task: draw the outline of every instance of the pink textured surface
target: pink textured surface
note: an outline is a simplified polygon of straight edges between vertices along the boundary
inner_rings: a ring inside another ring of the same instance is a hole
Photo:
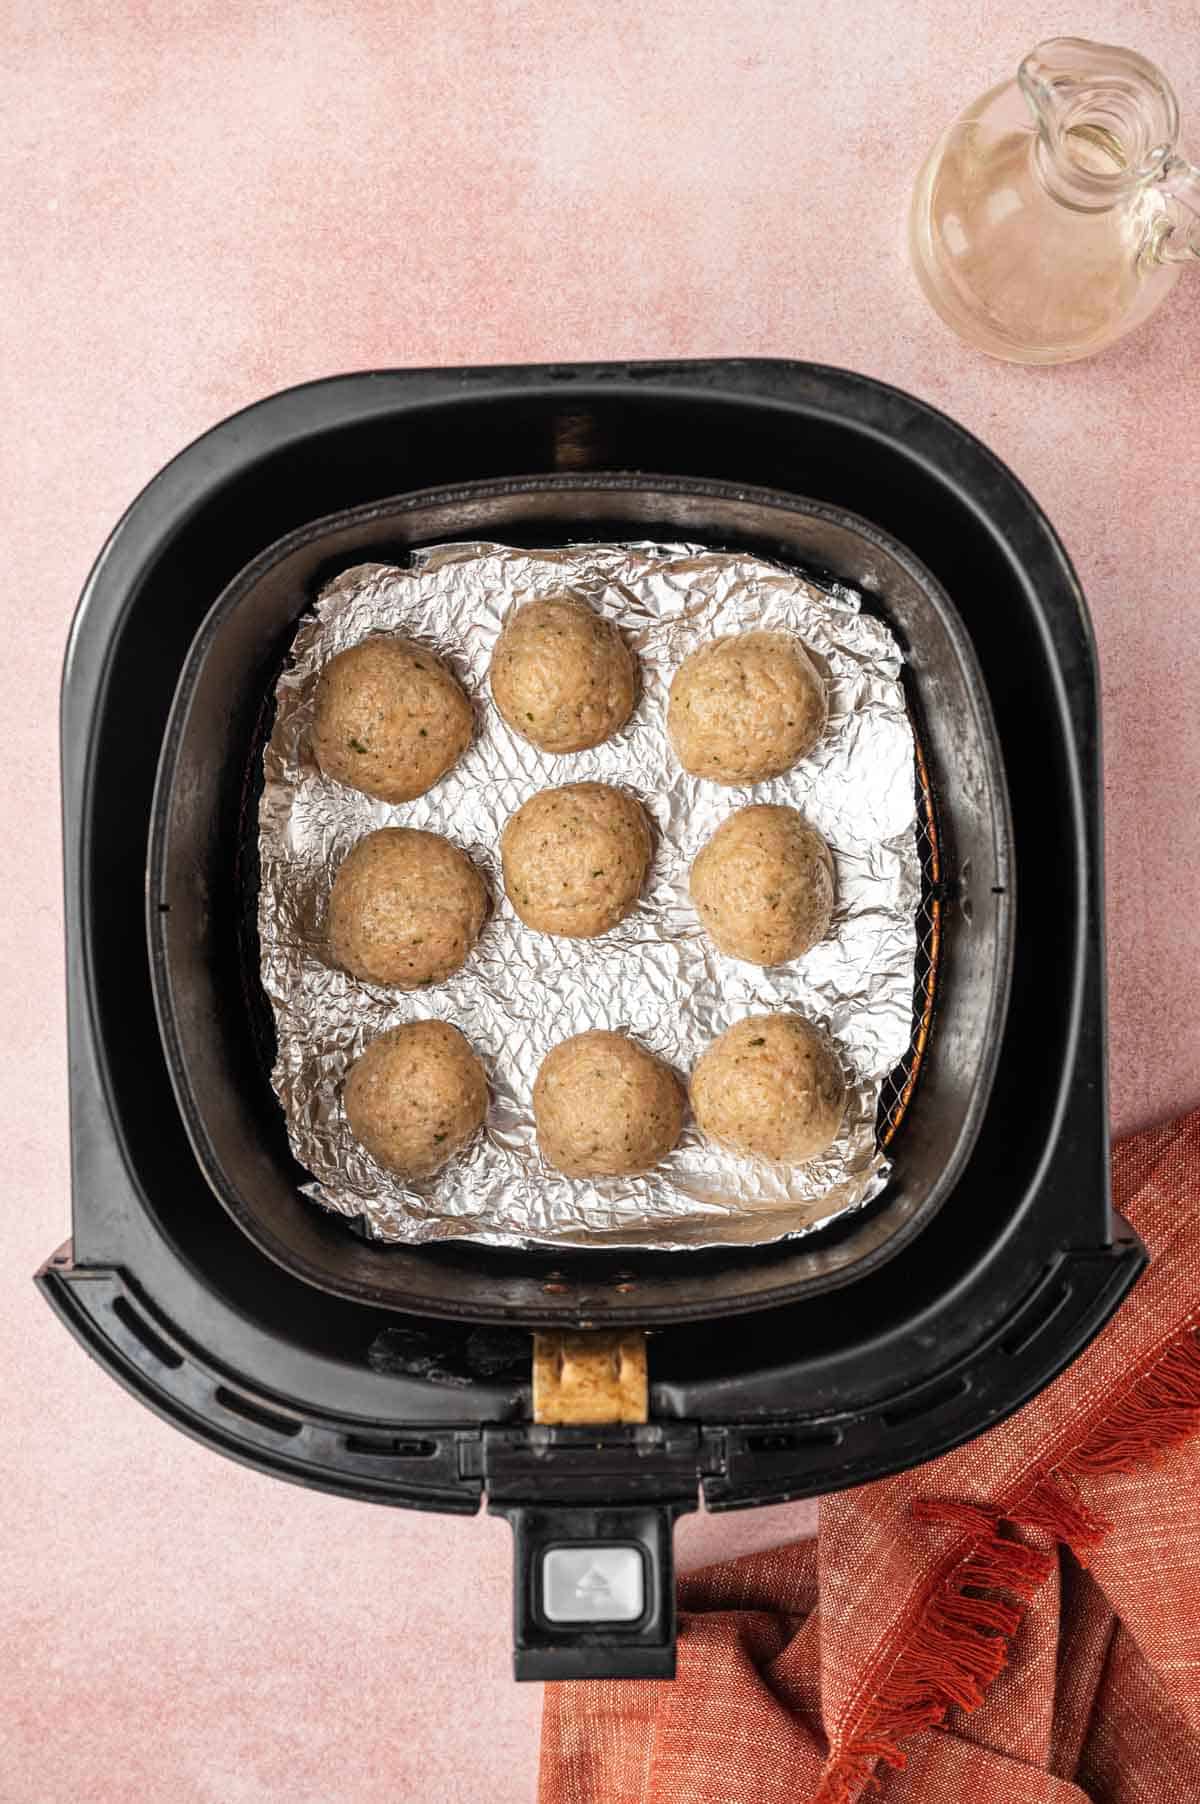
[[[5,569],[3,892],[9,913],[0,996],[12,1066],[3,1088],[3,1485],[0,1490],[0,1798],[7,1804],[453,1804],[526,1804],[533,1796],[539,1692],[508,1682],[508,1529],[357,1507],[269,1482],[198,1448],[140,1409],[75,1350],[27,1280],[68,1229],[55,730],[59,660],[76,594],[112,520],[168,456],[215,420],[270,390],[340,369],[396,364],[736,353],[807,357],[855,367],[910,388],[957,415],[1016,469],[1047,509],[1079,565],[1102,645],[1106,703],[1114,1106],[1119,1127],[1167,1114],[1200,1097],[1200,918],[1191,884],[1200,860],[1200,657],[1194,623],[1200,422],[1195,379],[1200,272],[1137,338],[1095,363],[1035,373],[991,364],[955,343],[922,304],[903,260],[903,219],[910,179],[936,127],[1040,38],[1071,26],[1056,7],[1015,2],[1005,12],[920,0],[831,8],[811,0],[634,0],[634,4],[383,3],[51,0],[6,11],[11,104],[1,145],[5,348],[0,483]],[[1200,142],[1200,49],[1193,0],[1093,0],[1074,27],[1138,46],[1171,72]],[[684,1561],[808,1530],[809,1507],[684,1524]]]

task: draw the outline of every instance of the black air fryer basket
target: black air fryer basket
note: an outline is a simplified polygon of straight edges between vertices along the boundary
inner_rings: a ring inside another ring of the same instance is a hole
[[[973,438],[917,401],[861,377],[794,363],[702,363],[380,373],[342,378],[281,394],[214,429],[161,472],[119,524],[87,584],[68,655],[62,707],[75,1238],[39,1274],[46,1295],[97,1358],[155,1408],[209,1444],[281,1477],[384,1503],[509,1516],[516,1536],[516,1672],[523,1677],[669,1676],[675,1655],[670,1525],[680,1511],[777,1502],[872,1479],[927,1459],[988,1427],[1044,1386],[1100,1328],[1143,1266],[1143,1250],[1109,1205],[1095,652],[1080,591],[1054,533],[1018,482]],[[543,546],[577,539],[680,538],[755,551],[854,584],[900,636],[917,739],[925,889],[912,1049],[885,1093],[878,1126],[896,1171],[877,1203],[814,1239],[677,1254],[377,1246],[306,1200],[268,1077],[272,1045],[253,932],[257,787],[273,684],[299,614],[337,568],[459,536]],[[551,1427],[531,1419],[533,1333],[648,1329],[648,1420],[633,1426]]]

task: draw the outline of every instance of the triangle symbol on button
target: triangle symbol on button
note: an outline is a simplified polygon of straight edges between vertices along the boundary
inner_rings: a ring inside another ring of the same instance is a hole
[[[607,1597],[611,1594],[609,1582],[598,1568],[594,1564],[584,1574],[575,1585],[575,1592],[577,1596],[594,1598]]]

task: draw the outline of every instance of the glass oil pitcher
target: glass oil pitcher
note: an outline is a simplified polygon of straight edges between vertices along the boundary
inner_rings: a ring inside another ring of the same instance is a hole
[[[1172,89],[1158,68],[1133,51],[1063,37],[1041,44],[1021,63],[1017,77],[990,90],[955,120],[932,151],[918,179],[910,220],[912,260],[927,297],[945,321],[976,347],[1003,358],[1028,364],[1076,360],[1099,351],[1141,323],[1173,287],[1183,266],[1200,266],[1200,172],[1177,153],[1178,106]]]

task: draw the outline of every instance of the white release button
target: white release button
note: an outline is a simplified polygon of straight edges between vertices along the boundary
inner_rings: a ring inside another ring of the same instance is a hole
[[[639,1619],[644,1611],[644,1568],[641,1553],[634,1547],[599,1544],[579,1544],[547,1550],[542,1562],[542,1603],[547,1620],[564,1623],[629,1622]]]

